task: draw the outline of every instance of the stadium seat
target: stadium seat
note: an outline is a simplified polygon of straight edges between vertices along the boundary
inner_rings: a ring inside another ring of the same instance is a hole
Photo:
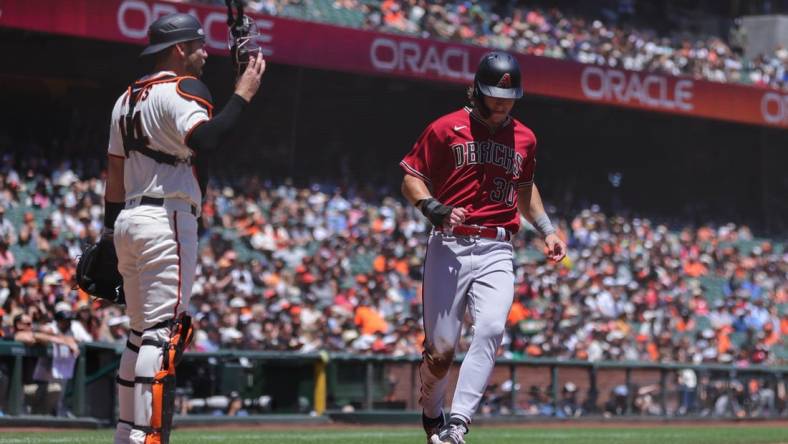
[[[696,325],[694,331],[695,332],[703,331],[704,329],[711,328],[711,323],[708,317],[704,316],[698,316],[694,319],[696,319]]]
[[[705,295],[707,300],[712,302],[716,300],[724,297],[723,288],[725,284],[725,279],[714,276],[700,276],[699,281],[705,290]]]

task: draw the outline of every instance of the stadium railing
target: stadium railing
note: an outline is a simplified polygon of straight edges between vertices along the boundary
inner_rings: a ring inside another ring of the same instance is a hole
[[[788,366],[750,366],[667,364],[639,362],[593,362],[538,358],[523,359],[498,359],[486,400],[486,404],[498,406],[489,415],[510,416],[566,417],[559,413],[563,385],[571,381],[581,398],[587,401],[585,415],[597,416],[607,411],[616,417],[647,416],[665,418],[702,416],[736,418],[775,417],[787,414],[785,391]],[[188,352],[179,368],[179,407],[182,419],[193,415],[184,405],[194,404],[203,406],[214,423],[233,418],[225,416],[226,408],[234,398],[251,417],[279,416],[271,413],[300,413],[315,416],[378,415],[412,412],[418,410],[418,356],[400,357],[319,352],[309,353],[225,350],[213,353]],[[93,418],[110,425],[116,418],[114,377],[123,345],[90,343],[81,345],[81,353],[75,364],[73,377],[64,388],[69,411],[73,416]],[[26,414],[25,393],[30,393],[30,369],[36,359],[51,356],[51,350],[43,347],[28,347],[13,341],[0,341],[0,411],[9,418]],[[693,397],[697,406],[678,414],[681,402],[677,374],[690,369],[698,376]],[[710,411],[702,413],[701,391],[714,394]],[[524,404],[538,408],[538,413],[525,411]],[[719,399],[726,396],[728,401],[719,406]],[[645,403],[644,398],[650,399],[651,411]],[[639,390],[649,386],[646,396]],[[767,391],[751,394],[751,389]]]

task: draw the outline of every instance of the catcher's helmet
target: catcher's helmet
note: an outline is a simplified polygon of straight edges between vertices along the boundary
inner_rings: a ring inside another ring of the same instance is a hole
[[[140,55],[145,56],[159,52],[175,44],[193,40],[204,39],[205,35],[199,20],[191,15],[183,13],[174,13],[160,18],[153,22],[148,29],[149,44]]]
[[[506,52],[494,51],[484,55],[477,69],[474,80],[474,95],[481,100],[481,96],[484,96],[507,99],[518,99],[522,97],[523,93],[520,68],[516,58]]]

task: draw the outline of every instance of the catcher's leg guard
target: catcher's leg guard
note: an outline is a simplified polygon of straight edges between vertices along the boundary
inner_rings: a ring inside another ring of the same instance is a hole
[[[147,331],[143,336],[141,352],[137,367],[137,376],[135,380],[135,395],[144,398],[146,402],[145,408],[137,408],[135,414],[135,424],[132,433],[132,440],[141,444],[168,444],[174,407],[176,378],[175,369],[191,340],[193,333],[190,316],[182,314],[177,321],[166,323],[172,326],[158,325]],[[157,370],[151,372],[151,361],[159,364]],[[162,339],[162,332],[173,332]],[[148,349],[150,354],[154,359],[150,360]]]
[[[115,433],[114,444],[126,444],[130,442],[130,433],[134,423],[134,389],[135,367],[142,338],[142,332],[131,330],[124,350],[121,357],[118,373],[116,378],[119,409],[119,415]]]

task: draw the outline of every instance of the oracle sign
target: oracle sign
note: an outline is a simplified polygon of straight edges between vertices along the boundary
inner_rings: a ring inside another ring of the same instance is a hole
[[[419,75],[434,75],[457,80],[467,81],[473,79],[474,73],[471,69],[471,56],[467,48],[449,46],[442,48],[432,45],[424,46],[417,42],[384,37],[376,37],[370,45],[370,60],[374,68],[380,71],[405,73]]]
[[[782,95],[776,92],[769,92],[764,94],[761,100],[761,113],[765,121],[771,124],[780,125],[784,125],[788,124],[788,95]]]
[[[589,66],[583,69],[581,76],[581,86],[584,96],[588,99],[610,101],[625,104],[635,103],[647,107],[674,110],[691,111],[695,108],[692,102],[694,84],[692,80],[684,79],[675,80],[674,85],[667,77],[651,74],[641,74],[613,69],[608,69],[595,66]]]
[[[227,17],[226,13],[198,8],[182,6],[178,7],[173,3],[156,2],[150,3],[140,0],[124,0],[118,8],[116,17],[118,29],[123,36],[135,40],[145,40],[147,36],[147,30],[151,23],[162,16],[179,12],[187,13],[198,18],[202,24],[205,34],[206,47],[218,50],[228,50],[227,39],[228,29],[226,23]],[[273,22],[269,20],[256,19],[255,22],[259,30],[269,30],[273,28]],[[257,39],[258,44],[269,43],[272,39],[271,34],[261,34]],[[266,54],[270,53],[270,48],[266,48]]]

